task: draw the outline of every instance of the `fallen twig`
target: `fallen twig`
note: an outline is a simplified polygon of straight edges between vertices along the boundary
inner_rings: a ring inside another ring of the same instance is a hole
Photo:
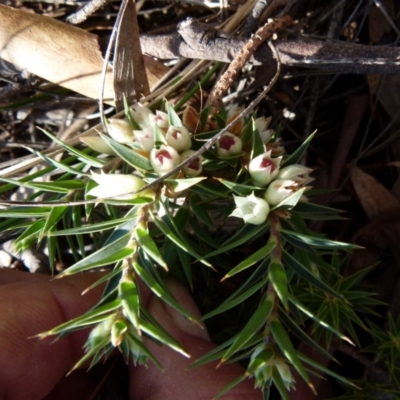
[[[274,45],[283,66],[303,67],[339,73],[369,74],[373,73],[380,74],[399,73],[400,59],[400,48],[385,46],[369,46],[337,41],[326,42],[308,38],[300,38],[296,40],[275,40]],[[199,22],[193,19],[189,19],[178,26],[178,34],[160,35],[153,36],[141,35],[141,44],[143,53],[163,59],[168,59],[180,57],[218,61],[230,63],[247,42],[246,38],[238,38],[212,28],[208,25]],[[249,61],[254,65],[262,65],[271,66],[275,63],[271,50],[267,44],[262,44]]]

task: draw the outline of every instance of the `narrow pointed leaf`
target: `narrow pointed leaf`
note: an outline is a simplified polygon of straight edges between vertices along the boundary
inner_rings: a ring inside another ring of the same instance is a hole
[[[152,291],[154,293],[165,302],[178,311],[191,321],[197,323],[196,319],[192,316],[174,299],[172,295],[168,292],[143,268],[137,263],[133,261],[133,266],[136,272],[145,283]]]
[[[249,377],[245,374],[243,374],[241,375],[232,381],[227,385],[220,391],[217,394],[214,398],[214,399],[218,399],[234,387],[241,383],[243,381]]]
[[[139,325],[139,313],[140,305],[139,292],[137,287],[131,276],[125,274],[121,279],[118,289],[119,295],[119,299],[121,300],[121,304],[127,316],[134,327],[134,328],[138,329]]]
[[[250,185],[241,184],[234,182],[229,181],[221,178],[214,178],[223,184],[225,186],[230,189],[235,193],[241,196],[247,196],[251,194],[254,190],[260,189],[259,187]]]
[[[39,127],[40,130],[48,136],[51,140],[59,145],[70,153],[77,156],[78,158],[87,164],[88,164],[96,168],[102,168],[104,165],[104,163],[100,161],[96,158],[90,156],[83,152],[78,150],[62,141],[45,130]]]
[[[205,259],[201,256],[191,248],[175,235],[172,231],[165,223],[161,221],[157,218],[150,212],[151,216],[152,214],[152,219],[155,224],[168,238],[182,249],[187,252],[207,266],[211,267],[211,264],[204,260]]]
[[[274,288],[285,308],[288,309],[289,305],[288,300],[288,281],[286,272],[284,266],[279,262],[271,262],[269,266],[268,275],[271,282]]]
[[[265,278],[240,295],[228,302],[225,302],[218,307],[218,308],[207,314],[202,317],[202,321],[222,313],[240,304],[243,304],[245,300],[246,300],[254,294],[264,286],[268,282],[268,278]]]
[[[124,111],[128,121],[129,122],[132,129],[133,130],[141,130],[141,128],[139,124],[134,120],[127,100],[125,96],[124,96],[123,100],[124,106]]]
[[[134,150],[120,143],[105,135],[101,135],[105,142],[111,147],[113,151],[127,163],[132,166],[141,170],[149,171],[153,170],[149,159],[143,156]]]
[[[185,357],[190,358],[190,355],[174,337],[169,334],[161,325],[149,322],[142,319],[140,322],[140,329],[149,336],[159,341],[177,352],[181,354]]]
[[[130,239],[131,233],[129,232],[124,235],[110,244],[106,245],[94,253],[88,256],[82,260],[72,266],[57,276],[56,278],[67,275],[71,275],[75,273],[81,272],[94,267],[95,266],[105,265],[122,259],[128,257],[133,253],[133,248],[125,248]]]
[[[156,244],[152,238],[146,230],[136,226],[135,231],[135,236],[139,244],[143,251],[145,251],[148,255],[150,257],[157,263],[167,271],[168,271],[168,267],[163,258]]]
[[[24,182],[8,178],[1,177],[0,181],[6,182],[13,185],[23,187],[54,193],[61,193],[63,194],[68,193],[73,190],[84,189],[84,183],[79,181],[71,181],[49,182]]]
[[[278,370],[275,366],[273,366],[272,371],[272,380],[274,384],[278,390],[283,400],[290,400],[289,394],[287,389]]]
[[[338,374],[316,362],[310,358],[299,352],[298,355],[300,359],[301,360],[305,363],[311,366],[317,370],[338,380],[354,388],[361,389],[353,383],[342,376]]]
[[[166,179],[164,182],[168,185],[173,187],[173,188],[176,192],[180,192],[188,189],[189,188],[198,184],[202,181],[208,178],[206,177],[194,177],[196,178],[175,179]]]
[[[253,159],[258,156],[265,153],[266,149],[262,139],[260,135],[260,133],[256,127],[254,119],[252,119],[252,146],[251,159]]]
[[[168,121],[170,125],[177,127],[181,127],[183,126],[181,120],[174,109],[170,104],[167,104]]]
[[[48,331],[41,333],[36,336],[41,339],[52,335],[56,335],[70,330],[79,328],[88,325],[88,321],[98,316],[110,313],[115,310],[121,306],[121,300],[117,299],[113,301],[105,304],[104,305],[89,311],[83,315],[66,322]]]
[[[68,206],[62,206],[58,207],[53,207],[45,221],[45,224],[41,233],[41,235],[45,235],[53,226],[57,224],[68,210]]]
[[[91,234],[97,232],[103,231],[117,227],[119,225],[132,219],[131,214],[130,216],[107,221],[103,221],[98,223],[76,227],[47,233],[50,236],[62,236],[84,234]]]
[[[226,279],[246,269],[268,256],[276,246],[276,241],[270,241],[266,245],[262,247],[246,259],[240,263],[225,275],[223,279]]]
[[[154,147],[158,148],[162,145],[168,145],[167,141],[164,134],[163,133],[157,124],[156,124],[153,129],[154,129]]]
[[[267,229],[267,227],[265,224],[255,225],[245,224],[244,228],[245,227],[251,229],[243,229],[239,232],[243,232],[243,236],[238,235],[238,239],[234,241],[228,240],[227,244],[223,244],[220,248],[206,255],[206,259],[228,251],[241,245],[253,239],[254,239]]]
[[[130,341],[134,343],[135,346],[139,347],[142,352],[160,369],[162,370],[162,366],[155,356],[154,355],[145,345],[145,344],[128,331],[127,335],[128,342]]]
[[[289,236],[301,241],[315,248],[333,249],[344,250],[344,249],[349,250],[359,247],[352,244],[341,242],[331,240],[323,238],[311,236],[306,235],[291,231],[285,230],[280,230],[283,237]]]
[[[106,337],[88,351],[73,367],[68,373],[67,376],[75,370],[79,368],[84,364],[93,356],[108,345],[110,341],[110,337]]]
[[[309,136],[301,145],[301,146],[297,148],[297,150],[288,157],[283,160],[281,167],[282,168],[289,165],[294,164],[298,164],[308,147],[316,132],[316,131],[309,135]]]
[[[277,205],[270,209],[273,210],[281,208],[282,208],[290,210],[291,209],[296,205],[302,196],[306,188],[301,188],[282,201]]]
[[[35,218],[45,216],[52,209],[49,207],[11,207],[9,208],[0,210],[0,218]]]
[[[209,215],[207,211],[206,203],[202,201],[201,197],[195,193],[191,193],[189,199],[190,208],[198,219],[208,226],[209,228],[214,229],[214,224]]]
[[[336,361],[334,357],[327,351],[302,330],[299,326],[289,315],[282,311],[279,316],[283,324],[299,338],[301,342],[306,344],[312,348],[318,351],[326,357],[331,360]]]
[[[283,252],[284,256],[284,260],[290,268],[291,268],[299,275],[304,279],[313,285],[339,299],[342,299],[342,296],[335,292],[330,286],[325,283],[306,268],[287,252],[284,250]]]
[[[314,392],[315,390],[307,373],[300,361],[298,357],[297,352],[294,348],[292,343],[286,331],[277,316],[272,316],[269,323],[270,328],[273,336],[276,342],[281,350],[285,356],[292,364],[299,374],[307,383]]]
[[[266,323],[269,317],[274,305],[274,298],[268,294],[251,317],[245,326],[237,336],[233,343],[226,352],[222,358],[221,362],[225,362],[233,355],[238,351],[242,349],[245,345]]]

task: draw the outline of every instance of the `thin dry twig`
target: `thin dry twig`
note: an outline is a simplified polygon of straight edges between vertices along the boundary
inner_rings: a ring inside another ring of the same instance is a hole
[[[107,3],[110,0],[92,0],[81,9],[75,13],[71,15],[66,18],[66,21],[72,24],[78,24],[84,22],[87,18],[93,14]]]
[[[274,34],[283,30],[292,23],[292,18],[288,15],[266,24],[258,30],[254,35],[243,47],[239,53],[238,53],[225,72],[221,77],[210,94],[208,102],[211,106],[212,113],[215,113],[219,108],[223,97],[231,86],[245,64],[255,52],[259,46],[267,40],[271,38]]]

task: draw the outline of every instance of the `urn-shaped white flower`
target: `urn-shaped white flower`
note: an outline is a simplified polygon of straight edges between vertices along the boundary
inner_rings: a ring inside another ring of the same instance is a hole
[[[143,180],[138,177],[133,175],[115,174],[105,174],[103,173],[99,174],[92,172],[91,179],[98,183],[98,186],[90,190],[87,194],[98,198],[110,198],[114,200],[129,200],[141,197],[154,197],[155,193],[151,188],[138,193],[134,193],[143,188],[146,184]]]
[[[114,155],[116,154],[108,144],[99,136],[87,136],[79,138],[81,139],[79,140],[84,143],[91,148],[99,153],[104,154]]]
[[[126,143],[134,141],[134,135],[130,125],[128,121],[124,120],[116,119],[109,119],[109,123],[107,125],[107,130],[110,136],[115,140],[120,143]]]
[[[279,170],[277,177],[277,179],[286,180],[292,180],[299,184],[303,186],[307,184],[314,179],[309,177],[309,173],[313,170],[302,165],[297,164],[293,164]]]
[[[227,133],[223,134],[216,144],[217,150],[217,154],[221,157],[227,157],[239,154],[242,152],[242,142],[240,138],[229,132],[225,132]]]
[[[150,116],[151,126],[153,126],[157,125],[164,134],[168,130],[169,126],[168,116],[169,115],[164,112],[157,110],[155,115]]]
[[[249,172],[252,177],[255,184],[261,186],[265,186],[271,182],[278,174],[279,170],[279,167],[282,157],[278,157],[274,158],[271,157],[271,151],[269,151],[256,157],[250,161],[249,166]]]
[[[264,118],[266,117],[260,117],[255,120],[255,125],[263,142],[263,143],[267,143],[270,139],[272,136],[274,132],[272,129],[267,129],[270,124],[272,117]]]
[[[191,142],[191,137],[189,132],[184,126],[180,127],[170,126],[167,131],[165,137],[168,144],[170,146],[180,153],[191,148],[192,143]]]
[[[136,123],[142,126],[150,126],[151,117],[154,116],[153,112],[148,108],[142,104],[141,103],[137,103],[130,109],[132,117]]]
[[[190,161],[187,165],[182,168],[183,173],[187,176],[194,177],[195,177],[201,174],[202,170],[202,156],[197,156],[194,160]],[[183,152],[180,156],[180,162],[182,162],[186,160],[190,157],[196,152],[192,150],[188,150]]]
[[[173,147],[169,146],[161,145],[160,149],[152,148],[150,155],[150,161],[152,166],[154,170],[158,175],[162,175],[169,172],[177,166],[180,162],[180,157],[177,151]]]
[[[264,223],[267,219],[269,212],[270,208],[268,203],[263,199],[255,196],[253,191],[251,195],[244,197],[233,195],[236,206],[236,208],[231,214],[231,215],[239,218],[243,218],[246,223],[256,224],[256,225]]]
[[[135,137],[137,143],[139,143],[143,150],[145,150],[149,152],[153,149],[154,145],[154,128],[150,127],[143,127],[143,129],[141,130],[134,130],[133,133]]]
[[[267,189],[264,195],[264,199],[272,206],[276,206],[290,196],[299,189],[298,185],[295,181],[291,180],[281,180],[279,179],[272,182]]]

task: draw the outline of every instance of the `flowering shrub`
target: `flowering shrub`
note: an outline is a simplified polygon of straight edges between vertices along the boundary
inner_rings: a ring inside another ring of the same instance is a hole
[[[322,219],[337,216],[337,211],[310,203],[304,196],[310,182],[311,169],[298,164],[310,141],[311,136],[290,156],[284,154],[277,133],[267,129],[271,119],[261,118],[237,119],[241,109],[234,106],[210,118],[207,109],[199,113],[189,106],[180,117],[169,103],[164,110],[152,111],[139,103],[131,109],[126,108],[126,119],[108,119],[104,132],[94,136],[85,136],[80,140],[89,147],[79,150],[53,138],[69,154],[60,161],[42,156],[49,166],[43,169],[42,177],[54,171],[49,182],[37,182],[34,175],[21,180],[3,179],[10,185],[25,185],[36,190],[35,196],[45,193],[51,196],[46,203],[24,208],[13,207],[0,211],[0,216],[11,219],[1,223],[2,229],[17,218],[25,220],[15,244],[20,251],[41,240],[46,239],[51,265],[64,257],[57,239],[66,236],[76,261],[56,278],[108,265],[108,274],[97,283],[108,282],[100,303],[86,314],[40,335],[63,335],[77,329],[93,326],[86,344],[86,355],[75,365],[75,369],[91,359],[93,364],[110,354],[114,346],[137,363],[158,362],[143,342],[143,337],[149,337],[187,356],[182,346],[149,316],[140,301],[139,279],[164,301],[195,323],[194,318],[176,301],[163,283],[163,277],[169,270],[178,268],[189,284],[193,288],[193,261],[222,274],[224,280],[240,273],[246,277],[237,288],[218,308],[203,317],[207,319],[225,312],[257,295],[258,306],[251,317],[237,334],[220,345],[215,352],[196,361],[195,366],[218,358],[223,363],[233,358],[249,360],[247,372],[235,381],[231,386],[250,376],[254,377],[256,386],[267,392],[272,382],[286,400],[295,383],[292,373],[293,368],[312,387],[306,365],[318,366],[294,348],[288,330],[319,351],[324,351],[318,343],[299,327],[306,317],[311,318],[317,326],[343,338],[336,320],[325,321],[321,314],[311,312],[298,298],[291,282],[302,282],[306,290],[329,296],[339,303],[348,301],[324,280],[321,270],[327,265],[318,251],[323,248],[325,258],[339,250],[352,249],[350,245],[325,239],[311,232],[304,223],[304,219]],[[236,265],[227,265],[221,257],[255,242],[262,243],[253,253],[244,255]],[[203,143],[219,133],[223,133],[212,147],[201,154],[196,153]],[[94,247],[88,255],[83,235],[93,238]],[[234,233],[225,227],[228,220],[235,225]],[[230,122],[234,122],[229,132],[221,132]],[[163,174],[173,174],[165,180]]]

